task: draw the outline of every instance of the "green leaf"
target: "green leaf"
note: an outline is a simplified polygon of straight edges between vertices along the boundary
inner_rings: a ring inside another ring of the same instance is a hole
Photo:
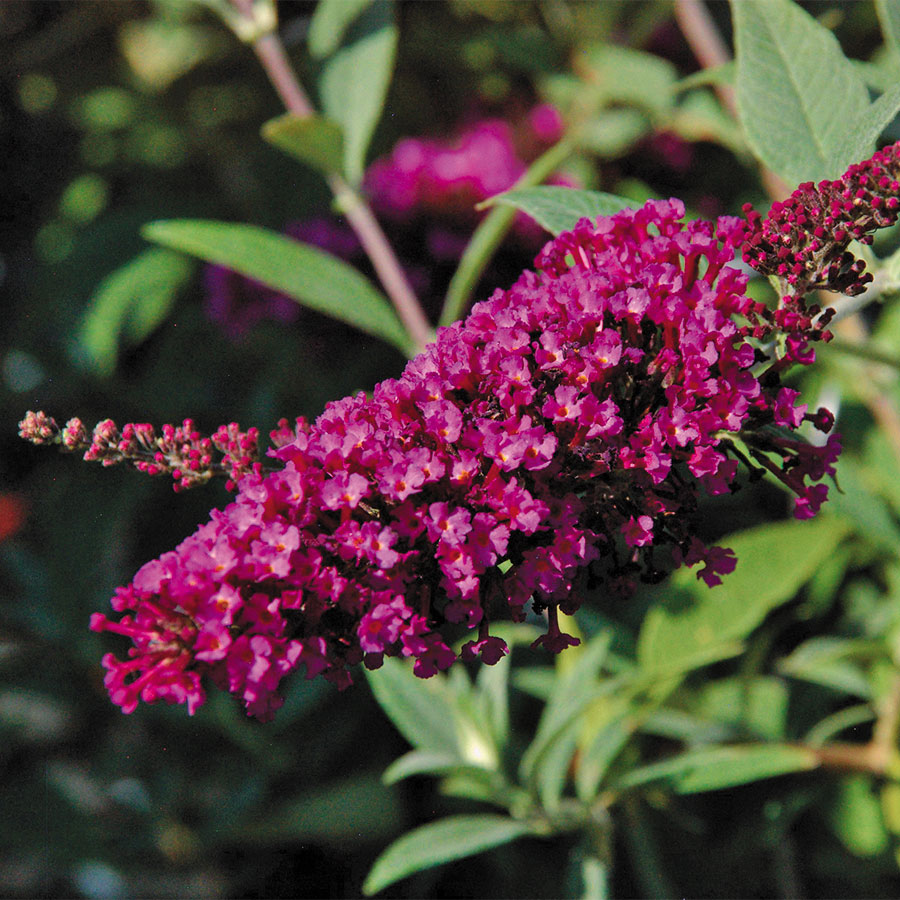
[[[482,665],[477,676],[477,689],[487,714],[488,722],[495,745],[498,749],[502,749],[508,741],[510,725],[509,720],[509,676],[511,665],[511,656],[505,656],[492,666]]]
[[[878,473],[868,468],[853,455],[845,454],[841,460],[839,476],[841,491],[829,491],[829,503],[837,514],[854,525],[858,533],[880,552],[891,557],[895,556],[900,542],[900,529],[885,502],[874,492],[883,490]]]
[[[596,795],[598,786],[606,775],[613,762],[631,738],[638,721],[627,703],[622,703],[586,745],[581,741],[579,758],[575,780],[577,795],[584,802],[590,802]]]
[[[806,735],[802,742],[812,747],[819,747],[834,739],[843,731],[871,722],[876,718],[876,714],[870,705],[866,703],[843,708],[837,712],[819,721]]]
[[[442,775],[460,767],[466,767],[465,763],[459,756],[452,753],[412,750],[393,762],[385,771],[382,779],[386,785],[390,785],[410,777],[418,775]]]
[[[836,517],[822,516],[809,522],[791,521],[762,526],[722,539],[723,545],[732,547],[738,559],[736,571],[723,577],[721,585],[711,588],[697,582],[696,572],[686,568],[679,569],[660,592],[667,595],[666,599],[651,608],[645,618],[638,641],[638,663],[649,674],[664,670],[705,650],[746,637],[773,608],[793,598],[799,589],[831,554],[848,532],[850,526]]]
[[[511,206],[524,212],[555,236],[574,227],[581,218],[593,219],[599,216],[608,216],[634,205],[632,201],[607,193],[575,189],[558,186],[537,186],[528,188],[513,189],[494,196],[485,201],[485,205],[502,205]]]
[[[868,92],[860,75],[844,55],[835,37],[792,0],[731,0],[737,53],[737,100],[740,119],[751,147],[761,162],[790,183],[836,178],[855,160],[844,146],[844,132],[869,105]]]
[[[321,98],[326,115],[342,126],[345,140],[344,171],[349,181],[355,185],[361,181],[370,140],[380,117],[391,78],[397,46],[397,29],[394,23],[392,6],[385,0],[375,0],[352,25],[347,34],[347,43],[326,62],[321,73],[319,83]]]
[[[393,723],[412,746],[420,750],[446,755],[454,754],[462,761],[455,721],[455,711],[447,693],[446,682],[441,678],[422,679],[414,676],[411,666],[391,658],[385,658],[382,668],[372,671],[366,671],[366,676],[376,699]]]
[[[845,130],[843,138],[839,143],[839,153],[842,158],[849,160],[848,164],[862,160],[872,155],[875,148],[875,142],[885,129],[894,121],[900,108],[900,86],[895,85],[880,96],[874,103],[868,104],[859,110],[856,121],[852,127]]]
[[[308,35],[308,50],[314,58],[320,59],[335,53],[346,30],[372,2],[372,0],[321,0],[317,5],[310,24]]]
[[[621,678],[609,678],[603,681],[599,679],[599,671],[608,653],[612,638],[611,632],[602,632],[594,638],[577,654],[575,663],[564,672],[558,672],[557,682],[541,717],[535,737],[523,756],[520,768],[520,776],[526,781],[539,774],[539,768],[552,763],[561,766],[567,766],[571,759],[571,752],[567,761],[555,756],[549,761],[544,759],[545,755],[552,752],[555,744],[574,745],[575,735],[571,729],[572,723],[582,710],[597,697],[611,692],[623,683]],[[547,779],[554,780],[545,772],[542,777],[548,784]]]
[[[581,76],[596,93],[599,101],[604,105],[614,103],[641,108],[656,116],[665,112],[671,105],[674,87],[677,81],[677,70],[673,64],[653,54],[608,43],[597,44],[586,52],[579,54],[578,71]]]
[[[646,115],[637,109],[628,107],[603,110],[577,130],[576,137],[579,147],[604,159],[612,159],[623,155],[641,139],[652,130],[652,124]]]
[[[510,842],[534,832],[527,823],[496,815],[461,816],[446,818],[416,829],[397,840],[377,859],[363,885],[364,894],[372,895],[410,874],[447,862],[476,854]]]
[[[784,739],[789,697],[787,686],[781,679],[761,676],[750,679],[736,677],[713,681],[701,688],[697,701],[697,713],[707,719],[715,721],[760,738],[775,740]]]
[[[660,780],[669,781],[677,793],[686,794],[727,788],[789,773],[815,768],[818,764],[817,756],[809,751],[786,745],[762,745],[714,747],[691,751],[669,760],[635,769],[616,782],[614,788],[621,790]]]
[[[845,693],[868,699],[872,697],[872,686],[854,657],[867,658],[878,651],[878,645],[872,641],[824,635],[811,638],[800,645],[790,655],[779,662],[778,669],[782,674],[826,686]]]
[[[730,60],[720,65],[702,69],[679,80],[673,87],[674,92],[678,94],[699,87],[722,85],[733,85],[736,77],[736,66],[734,60]]]
[[[385,297],[358,271],[327,253],[266,229],[250,225],[204,220],[185,219],[153,222],[143,227],[142,234],[146,239],[230,268],[285,294],[305,306],[342,321],[394,345],[406,353],[411,352],[411,342]]]
[[[268,121],[262,126],[261,133],[265,140],[321,173],[330,174],[341,170],[344,152],[342,128],[336,123],[323,117],[314,115],[302,117],[287,113]]]
[[[895,60],[900,63],[900,5],[894,0],[875,0],[875,6],[885,43],[890,50]]]
[[[124,336],[130,344],[139,344],[165,319],[180,289],[191,275],[192,265],[182,255],[163,249],[153,248],[145,251],[104,279],[92,297],[82,319],[74,351],[80,363],[99,375],[109,375],[115,368],[120,337]]]
[[[849,775],[838,784],[837,795],[831,810],[830,818],[833,829],[848,850],[856,856],[865,857],[876,857],[888,847],[889,839],[882,815],[881,805],[874,791],[871,776]]]

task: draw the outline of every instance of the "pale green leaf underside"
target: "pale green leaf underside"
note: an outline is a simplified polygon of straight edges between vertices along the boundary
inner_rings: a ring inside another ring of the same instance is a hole
[[[739,114],[749,144],[761,162],[790,183],[837,178],[855,159],[848,153],[844,133],[868,105],[868,94],[863,79],[842,52],[836,38],[792,0],[732,0],[737,52],[737,94]]]
[[[287,295],[300,304],[344,322],[395,345],[404,352],[409,352],[410,340],[385,297],[362,275],[344,262],[324,252],[269,230],[251,225],[205,220],[166,220],[147,224],[142,232],[146,239],[211,262],[221,264]]]

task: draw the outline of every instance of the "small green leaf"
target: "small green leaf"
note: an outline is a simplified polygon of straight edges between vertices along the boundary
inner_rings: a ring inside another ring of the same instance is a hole
[[[190,275],[193,266],[184,257],[169,250],[153,248],[145,251],[104,279],[92,297],[82,319],[74,351],[80,362],[99,375],[109,375],[115,368],[120,337],[124,335],[130,344],[139,344],[165,319],[179,291]]]
[[[669,760],[635,769],[616,782],[614,788],[621,790],[660,780],[669,781],[677,793],[694,793],[727,788],[793,772],[813,769],[819,764],[814,753],[792,746],[772,744],[770,745],[732,746],[706,748],[688,752]]]
[[[784,738],[789,696],[787,687],[782,679],[760,676],[752,679],[741,677],[728,678],[713,681],[701,688],[697,701],[697,713],[703,717],[757,737],[776,741]]]
[[[558,186],[537,186],[528,188],[513,189],[489,198],[484,205],[502,205],[511,206],[524,212],[555,236],[574,227],[580,219],[612,215],[622,210],[634,206],[633,201],[607,193],[574,189]]]
[[[837,712],[819,721],[806,735],[803,742],[812,747],[820,747],[837,737],[841,732],[871,722],[876,718],[876,714],[870,705],[866,703],[843,708]]]
[[[722,578],[722,584],[711,589],[698,582],[695,570],[679,569],[660,592],[666,599],[650,609],[641,628],[638,644],[638,662],[648,674],[667,669],[706,650],[747,637],[774,607],[793,598],[799,589],[831,554],[847,534],[849,527],[843,520],[829,515],[807,522],[791,521],[762,526],[722,540],[723,544],[733,549],[738,559],[736,571]]]
[[[321,173],[330,174],[341,170],[343,157],[343,133],[339,124],[317,115],[302,117],[287,113],[268,121],[262,126],[261,133],[264,139],[281,150],[298,159]]]
[[[673,87],[674,92],[678,94],[699,87],[722,85],[733,85],[736,77],[736,64],[731,60],[720,65],[702,69],[679,80]]]
[[[860,75],[844,55],[835,37],[792,0],[732,0],[737,56],[737,99],[740,119],[751,147],[761,162],[790,183],[836,178],[855,160],[843,145],[845,131],[869,105],[868,92]]]
[[[411,666],[387,657],[381,668],[365,673],[376,699],[393,723],[412,746],[420,750],[446,755],[453,754],[462,759],[455,721],[456,714],[447,692],[445,681],[441,678],[422,679],[414,676]]]
[[[402,325],[384,296],[357,270],[327,253],[266,229],[250,225],[204,220],[167,220],[150,223],[141,232],[146,239],[214,263],[221,264],[287,295],[302,305],[345,322],[367,333],[387,341],[407,353],[411,351],[411,343]]]
[[[466,767],[464,760],[456,754],[414,750],[405,754],[391,764],[384,772],[383,779],[385,784],[390,785],[410,777],[418,775],[442,775],[457,768]]]
[[[837,796],[831,810],[830,818],[833,829],[848,850],[856,856],[865,857],[876,857],[888,847],[889,839],[882,815],[881,805],[874,791],[871,777],[862,775],[849,775],[838,784]]]
[[[654,115],[660,115],[670,107],[677,78],[677,70],[673,64],[653,54],[604,42],[579,55],[578,71],[581,76],[597,94],[597,99],[605,105],[614,103],[641,108]]]
[[[394,23],[392,6],[385,0],[375,0],[359,17],[348,31],[346,44],[325,63],[321,73],[319,85],[324,110],[327,116],[342,126],[344,134],[344,173],[354,186],[361,181],[370,140],[381,115],[392,73],[397,43],[397,29]]]
[[[397,840],[377,859],[363,885],[364,894],[371,895],[409,875],[443,863],[473,855],[513,841],[523,836],[533,833],[533,829],[526,823],[503,816],[491,815],[449,817],[416,829]]]
[[[310,54],[315,58],[320,59],[330,55],[337,49],[346,30],[372,2],[372,0],[321,0],[317,5],[310,24],[308,35],[308,46]]]
[[[872,686],[854,657],[867,658],[878,652],[878,644],[869,640],[844,638],[833,636],[824,635],[811,638],[800,645],[790,655],[779,662],[779,671],[785,675],[826,686],[845,693],[867,699],[872,697]]]
[[[571,732],[572,722],[584,708],[598,696],[602,696],[616,690],[624,681],[620,678],[599,679],[600,669],[608,653],[612,638],[611,632],[604,631],[591,640],[576,657],[576,662],[564,672],[558,670],[557,681],[541,717],[535,737],[523,756],[520,768],[520,776],[527,781],[537,774],[545,754],[552,751],[554,745],[560,740],[567,744],[576,738]],[[563,764],[559,758],[555,757],[556,762]]]
[[[652,130],[652,124],[646,115],[637,109],[627,107],[602,110],[576,131],[576,138],[579,147],[604,159],[612,159],[623,155]]]

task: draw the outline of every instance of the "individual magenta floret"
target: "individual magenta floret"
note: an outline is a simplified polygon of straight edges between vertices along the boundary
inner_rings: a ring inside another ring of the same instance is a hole
[[[809,413],[778,380],[790,361],[807,362],[810,353],[767,362],[752,338],[774,336],[774,316],[745,295],[747,276],[731,265],[744,233],[739,219],[683,223],[683,204],[661,200],[578,226],[545,245],[534,271],[475,306],[466,320],[444,329],[398,378],[330,404],[314,424],[279,422],[270,458],[284,467],[267,475],[255,467],[240,478],[236,499],[172,551],[146,564],[112,600],[119,621],[97,614],[91,628],[125,635],[134,644],[125,661],[106,656],[107,682],[113,700],[129,712],[139,700],[202,703],[204,678],[240,698],[250,715],[269,719],[280,704],[279,682],[299,666],[344,687],[355,664],[377,667],[385,655],[414,658],[416,674],[427,678],[461,658],[495,663],[507,650],[489,628],[500,617],[524,618],[528,603],[547,614],[548,633],[536,643],[555,653],[576,641],[560,629],[558,612],[575,612],[593,582],[611,597],[627,595],[637,578],[655,581],[671,561],[698,567],[698,576],[713,586],[736,565],[731,551],[704,545],[695,535],[698,498],[735,489],[739,463],[769,470],[796,493],[798,517],[812,515],[828,489],[820,481],[832,473],[839,442],[813,449],[793,433],[805,420],[829,430],[829,416]],[[243,450],[242,441],[226,428],[218,438],[233,456]],[[799,330],[785,336],[798,347],[818,335]],[[471,629],[478,634],[457,654],[450,644]]]

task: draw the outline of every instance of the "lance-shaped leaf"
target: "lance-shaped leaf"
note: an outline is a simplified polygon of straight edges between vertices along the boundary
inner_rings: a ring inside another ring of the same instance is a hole
[[[510,842],[520,837],[533,833],[533,829],[528,823],[497,815],[460,815],[446,818],[416,829],[397,840],[377,859],[362,888],[368,896],[375,893],[411,874],[447,862],[476,854]]]
[[[740,118],[753,152],[770,169],[790,183],[836,178],[855,160],[844,145],[844,132],[869,105],[868,92],[860,75],[843,53],[835,37],[792,0],[731,0],[737,51],[737,99]]]
[[[721,579],[723,583],[711,589],[697,581],[695,571],[684,568],[676,572],[662,591],[665,600],[651,607],[644,621],[638,643],[638,662],[647,675],[660,673],[683,661],[690,660],[726,643],[745,639],[776,606],[793,598],[798,590],[832,554],[850,530],[846,522],[836,517],[823,516],[808,522],[790,521],[752,529],[722,541],[738,555],[737,570]]]
[[[115,368],[119,343],[122,336],[131,344],[140,343],[162,322],[170,310],[179,290],[189,277],[192,266],[183,256],[164,249],[152,248],[145,251],[106,277],[92,297],[82,320],[74,352],[80,363],[101,375],[109,374]]]
[[[394,23],[392,6],[385,0],[375,0],[348,29],[345,44],[324,64],[319,83],[321,98],[326,116],[342,125],[344,135],[344,172],[350,183],[359,184],[364,170],[366,153],[374,130],[381,115],[392,73],[397,43],[397,29]]]
[[[328,56],[337,49],[346,30],[365,8],[371,4],[372,0],[321,0],[317,5],[310,24],[308,35],[308,47],[311,55],[318,59]]]
[[[302,305],[345,322],[365,332],[393,344],[406,354],[411,351],[411,341],[387,300],[367,279],[352,267],[327,253],[266,229],[251,225],[205,220],[166,220],[147,224],[141,232],[146,239],[214,263],[221,264],[287,295]]]

